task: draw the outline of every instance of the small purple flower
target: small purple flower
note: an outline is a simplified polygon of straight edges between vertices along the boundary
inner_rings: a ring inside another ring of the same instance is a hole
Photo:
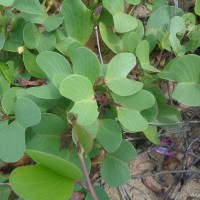
[[[170,157],[174,155],[173,151],[169,150],[167,147],[159,146],[161,147],[157,147],[155,150],[157,153]]]

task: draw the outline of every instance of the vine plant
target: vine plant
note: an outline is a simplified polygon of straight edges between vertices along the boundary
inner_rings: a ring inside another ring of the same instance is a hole
[[[86,199],[110,199],[101,187],[93,187],[89,177],[92,159],[101,154],[101,176],[106,183],[113,187],[120,187],[131,179],[128,163],[136,158],[136,151],[132,144],[123,138],[123,132],[135,133],[143,132],[148,139],[155,144],[159,144],[159,136],[157,132],[157,126],[181,123],[181,116],[178,110],[167,104],[164,95],[157,85],[163,79],[175,82],[175,89],[171,97],[183,104],[194,106],[200,106],[200,57],[194,54],[196,50],[200,45],[200,25],[196,23],[196,16],[192,13],[185,13],[179,8],[170,7],[166,0],[155,0],[147,5],[152,11],[145,28],[140,20],[131,15],[134,8],[139,4],[141,0],[111,0],[95,1],[87,7],[81,0],[48,1],[30,0],[0,0],[0,58],[0,94],[1,100],[0,121],[0,162],[16,162],[26,154],[36,161],[31,165],[17,168],[8,176],[0,175],[0,180],[3,184],[8,178],[11,188],[23,199],[35,200],[39,199],[58,200],[70,199],[74,191],[84,194]],[[104,65],[98,41],[101,65],[97,55],[85,46],[95,28],[99,30],[102,40],[115,55],[109,62]],[[155,50],[160,52],[158,59],[150,63],[150,57]],[[5,199],[11,190],[6,186],[0,186]],[[196,0],[195,13],[200,16],[200,1]],[[139,76],[134,79],[130,74],[134,74],[134,68],[140,71]],[[132,8],[128,15],[125,11],[125,4]],[[61,149],[61,138],[67,142]],[[165,51],[169,56],[164,58]]]

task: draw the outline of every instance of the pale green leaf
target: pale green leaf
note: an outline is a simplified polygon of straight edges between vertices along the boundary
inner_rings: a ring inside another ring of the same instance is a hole
[[[31,126],[35,125],[39,123],[41,119],[41,114],[40,110],[36,104],[34,102],[27,98],[18,98],[15,104],[15,112],[16,120],[19,124],[25,128],[27,128]]]
[[[117,13],[113,16],[114,24],[114,25],[116,32],[121,33],[125,33],[133,30],[138,26],[138,22],[136,18],[130,15],[123,13]]]
[[[133,5],[137,5],[140,4],[141,0],[125,0],[126,2]]]
[[[119,12],[123,12],[124,10],[124,0],[103,0],[103,7],[105,8],[113,15]]]
[[[200,16],[200,0],[196,0],[195,7],[194,9],[196,14]]]
[[[107,152],[111,153],[112,152],[116,150],[120,145],[122,141],[122,134],[121,129],[119,125],[116,121],[109,119],[105,119],[101,120],[99,125],[98,127],[96,139],[97,137],[97,139]]]
[[[73,164],[67,161],[66,160],[51,154],[45,153],[40,151],[32,150],[28,150],[26,151],[27,155],[28,155],[39,164],[53,171],[54,171],[64,177],[72,179],[79,179],[82,175],[81,171]]]
[[[61,175],[55,171],[52,170],[40,165],[35,165],[37,166],[27,166],[18,168],[12,172],[12,173],[9,180],[12,188],[18,195],[25,199],[34,200],[38,199],[47,200],[53,200],[57,199],[61,200],[65,200],[70,198],[73,192],[74,186],[75,185],[74,180],[68,177],[65,177]]]
[[[122,44],[119,36],[118,36],[114,33],[108,28],[107,29],[106,25],[101,22],[100,21],[99,27],[101,35],[102,38],[105,43],[113,52],[117,54],[122,52],[123,50]]]
[[[44,51],[53,50],[56,43],[56,41],[55,36],[51,33],[43,32],[45,33],[40,33],[38,29],[35,24],[28,23],[24,28],[23,35],[24,42],[26,47],[29,49],[38,49],[36,50],[40,53]]]
[[[0,0],[0,5],[7,6],[11,6],[13,4],[14,0]]]
[[[145,131],[144,129],[144,133],[147,138],[153,143],[157,145],[161,144],[160,143],[160,140],[158,135],[157,128],[156,126],[149,126]]]
[[[64,21],[66,29],[68,36],[69,36],[83,43],[84,44],[87,42],[93,30],[93,26],[92,15],[91,11],[87,8],[81,0],[72,0],[74,1],[69,0],[65,0],[62,5],[62,13],[64,17]]]
[[[96,82],[99,77],[100,73],[100,64],[98,59],[96,55],[90,50],[84,47],[81,47],[76,50],[71,58],[74,66],[74,73],[77,74],[87,77],[92,83],[93,84]]]
[[[14,121],[2,130],[0,132],[0,139],[1,137],[0,144],[0,159],[1,159],[6,162],[15,162],[21,158],[24,154],[26,148],[25,145],[25,130],[20,124],[15,121]]]
[[[40,4],[39,0],[33,0],[29,1],[25,0],[15,0],[13,6],[13,7],[22,12],[32,14],[36,14],[43,15],[47,12],[45,12],[45,7]]]
[[[24,47],[23,58],[23,59],[25,66],[26,70],[33,76],[39,78],[44,78],[46,77],[43,71],[41,70],[36,62],[36,55],[32,54],[28,49]]]
[[[82,126],[77,124],[75,127],[77,133],[78,139],[84,151],[84,153],[89,154],[92,149],[93,145],[93,140],[91,135],[88,131],[87,129]]]
[[[138,58],[142,69],[155,72],[159,72],[161,71],[155,68],[156,67],[151,66],[149,58],[150,51],[150,47],[148,41],[146,40],[142,40],[144,41],[141,41],[138,45],[136,49],[136,55]]]
[[[65,57],[55,52],[50,51],[46,51],[41,53],[37,56],[36,61],[40,68],[44,71],[48,78],[51,82],[53,81],[53,77],[58,74],[71,74],[72,70],[71,71],[71,67],[69,63]]]
[[[57,99],[61,97],[61,96],[57,88],[55,87],[53,83],[48,83],[50,84],[34,87],[32,87],[27,89],[27,93],[35,97],[43,99]]]

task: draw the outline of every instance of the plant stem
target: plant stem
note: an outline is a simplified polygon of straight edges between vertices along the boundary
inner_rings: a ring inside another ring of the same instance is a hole
[[[76,120],[74,117],[72,120],[71,118],[72,125],[74,132],[76,142],[76,146],[78,154],[81,164],[86,180],[88,188],[88,190],[93,198],[94,200],[98,200],[98,198],[95,192],[90,179],[87,169],[84,158],[83,159],[83,154],[79,141],[77,132],[76,128],[75,124],[76,126]]]

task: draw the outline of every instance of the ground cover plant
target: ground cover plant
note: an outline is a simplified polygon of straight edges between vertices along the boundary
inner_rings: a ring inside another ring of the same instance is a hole
[[[79,199],[110,199],[102,187],[92,185],[91,180],[94,165],[100,165],[101,176],[107,185],[114,187],[120,187],[129,182],[131,176],[128,164],[137,157],[137,151],[133,144],[124,137],[124,133],[134,134],[142,134],[157,146],[160,142],[158,131],[160,127],[167,129],[177,126],[182,123],[181,112],[172,104],[177,102],[188,106],[200,106],[200,59],[198,55],[200,44],[200,26],[197,19],[200,14],[200,0],[195,1],[194,12],[183,12],[176,0],[170,6],[166,0],[146,1],[146,6],[152,11],[145,23],[133,16],[134,10],[142,2],[138,0],[108,0],[96,1],[66,0],[62,1],[46,0],[0,0],[0,95],[1,99],[0,116],[0,166],[6,163],[15,163],[25,158],[27,166],[18,167],[11,172],[4,174],[0,174],[0,198],[8,200],[12,189],[18,195],[17,199],[41,200],[46,199],[50,200]],[[159,88],[159,84],[165,81],[168,85],[173,82],[173,92],[166,97],[165,93]],[[98,52],[92,51],[87,45],[94,33]],[[112,51],[110,60],[106,63],[103,56]],[[102,56],[101,45],[106,44],[106,51]]]

